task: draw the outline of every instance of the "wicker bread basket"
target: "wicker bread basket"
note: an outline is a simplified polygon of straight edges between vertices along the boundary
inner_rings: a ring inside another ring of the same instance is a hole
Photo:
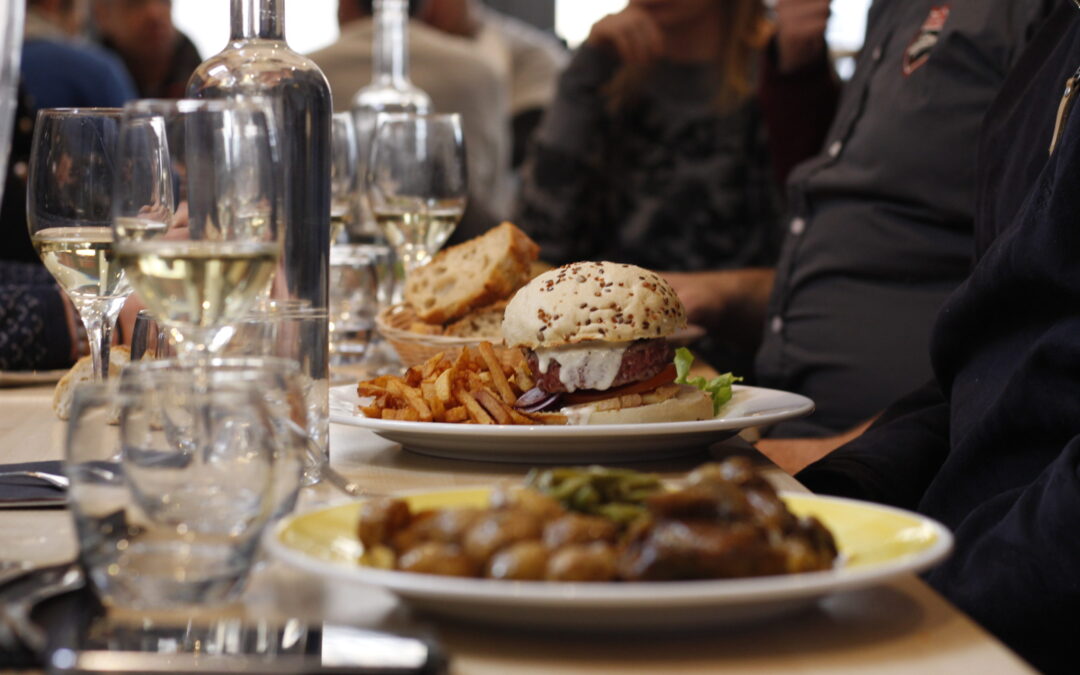
[[[376,327],[393,347],[404,365],[408,367],[421,364],[434,355],[441,352],[447,353],[450,358],[456,358],[463,346],[475,346],[484,341],[496,341],[479,337],[462,337],[424,334],[412,332],[407,329],[418,320],[411,306],[399,304],[384,308],[376,315]]]

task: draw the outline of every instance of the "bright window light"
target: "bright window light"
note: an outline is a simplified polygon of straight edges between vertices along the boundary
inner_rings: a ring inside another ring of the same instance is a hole
[[[204,58],[217,53],[225,47],[229,36],[229,2],[225,0],[173,0],[173,16],[175,25],[193,41]],[[291,48],[302,53],[307,53],[328,45],[337,39],[339,33],[336,18],[337,0],[287,0],[286,5],[286,37]]]
[[[555,32],[568,42],[569,47],[576,47],[586,38],[592,25],[600,18],[611,13],[617,12],[626,7],[628,0],[590,0],[586,2],[579,0],[556,0]]]

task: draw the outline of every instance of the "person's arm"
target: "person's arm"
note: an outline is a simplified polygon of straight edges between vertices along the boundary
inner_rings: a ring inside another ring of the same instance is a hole
[[[763,438],[755,443],[755,448],[782,469],[791,474],[797,473],[812,463],[821,459],[837,448],[857,438],[868,429],[874,420],[867,421],[841,434],[819,438]]]
[[[1076,574],[1080,566],[1080,539],[1077,535],[1077,523],[1080,518],[1080,436],[1075,436],[1064,446],[1060,454],[1029,486],[989,497],[952,529],[955,543],[951,556],[927,575],[927,581],[972,618],[1006,642],[1044,672],[1074,672],[1075,664],[1076,611],[1080,593]]]
[[[886,409],[867,431],[851,442],[838,448],[794,476],[812,491],[873,501],[910,509],[916,508],[930,482],[941,466],[949,450],[949,406],[938,385],[933,381],[896,402]]]
[[[663,272],[664,276],[685,306],[689,322],[701,325],[712,331],[722,331],[737,344],[753,349],[759,341],[775,274],[774,269],[762,267],[700,272]]]
[[[776,8],[776,33],[762,59],[759,99],[769,136],[775,178],[782,185],[793,167],[819,152],[835,113],[839,99],[840,85],[828,57],[824,35],[829,13],[829,0],[778,0]]]

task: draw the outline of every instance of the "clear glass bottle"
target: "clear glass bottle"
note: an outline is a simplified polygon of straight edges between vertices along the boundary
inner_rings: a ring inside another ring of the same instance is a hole
[[[374,0],[374,19],[375,23],[371,83],[362,88],[354,95],[351,106],[354,111],[381,112],[409,112],[426,113],[431,111],[432,105],[430,97],[409,80],[408,34],[408,0]]]
[[[371,137],[374,131],[375,119],[378,112],[403,112],[428,113],[433,111],[432,101],[428,95],[409,80],[408,33],[408,0],[374,0],[374,37],[372,59],[372,81],[354,94],[351,105],[360,150],[359,154],[360,212],[358,216],[359,232],[353,233],[365,240],[372,235],[377,236],[377,228],[367,206],[364,185]]]
[[[278,139],[284,173],[284,249],[273,292],[275,300],[301,301],[323,311],[328,307],[330,228],[330,178],[332,98],[326,78],[314,62],[289,48],[284,37],[284,0],[231,0],[231,37],[226,49],[202,62],[188,82],[188,95],[194,98],[215,98],[257,96],[272,100],[277,121]],[[309,374],[321,384],[329,381],[328,327],[324,327],[322,338],[314,341],[318,354],[311,354]]]

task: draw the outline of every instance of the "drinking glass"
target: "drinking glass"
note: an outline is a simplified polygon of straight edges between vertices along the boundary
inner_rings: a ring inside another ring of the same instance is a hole
[[[80,555],[93,584],[107,603],[126,607],[159,608],[229,601],[242,590],[255,558],[259,537],[272,519],[293,509],[299,484],[303,436],[281,421],[289,419],[290,394],[285,374],[292,365],[270,362],[216,363],[214,369],[191,369],[176,361],[152,361],[135,364],[124,371],[118,387],[91,385],[76,389],[67,436],[65,470],[70,478],[69,501],[80,542]]]
[[[279,163],[270,108],[258,99],[233,100],[136,101],[125,106],[120,129],[119,158],[122,170],[112,215],[117,254],[132,284],[149,310],[164,325],[181,358],[211,356],[232,335],[231,321],[242,315],[268,291],[281,254],[282,242],[280,183],[276,179]]]
[[[6,167],[10,145],[12,125],[17,101],[17,86],[19,75],[19,64],[23,31],[24,3],[19,2],[0,3],[0,175],[6,175]],[[3,197],[4,185],[0,181],[0,201]]]
[[[299,416],[294,420],[310,439],[313,450],[309,455],[305,466],[304,483],[308,485],[318,482],[322,465],[328,460],[329,423],[328,418],[329,395],[328,366],[324,359],[324,352],[316,348],[317,342],[325,333],[328,320],[327,310],[314,307],[304,300],[273,300],[260,303],[234,322],[235,331],[228,343],[221,348],[220,353],[231,358],[242,357],[272,356],[294,364],[298,368],[292,383]]]
[[[467,186],[466,152],[459,114],[380,113],[377,118],[366,176],[366,190],[373,217],[395,250],[407,276],[409,271],[427,262],[443,245],[457,226],[465,209]]]
[[[69,296],[79,313],[90,339],[95,379],[100,381],[107,377],[109,349],[116,319],[131,289],[115,250],[111,221],[116,184],[123,180],[117,150],[117,137],[121,119],[120,109],[45,109],[38,113],[32,144],[27,193],[27,221],[32,243],[46,267]]]
[[[330,349],[332,366],[357,364],[364,360],[375,331],[375,317],[382,303],[389,301],[388,292],[392,289],[393,279],[392,252],[388,247],[374,244],[339,244],[331,248],[330,263]]]
[[[359,208],[358,159],[359,147],[351,113],[335,113],[332,118],[331,137],[331,179],[330,238],[331,246],[341,240],[349,225],[354,222]]]

